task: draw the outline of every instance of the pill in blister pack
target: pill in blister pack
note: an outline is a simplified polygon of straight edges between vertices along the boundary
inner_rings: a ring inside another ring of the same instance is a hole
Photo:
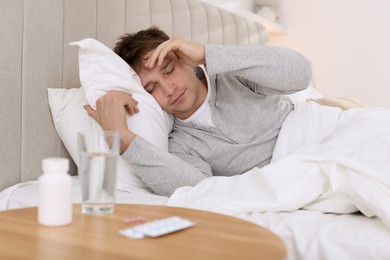
[[[161,236],[181,230],[191,227],[195,225],[195,223],[177,216],[160,219],[150,222],[125,229],[119,231],[119,235],[120,234],[133,239],[140,239],[146,237],[157,237]]]

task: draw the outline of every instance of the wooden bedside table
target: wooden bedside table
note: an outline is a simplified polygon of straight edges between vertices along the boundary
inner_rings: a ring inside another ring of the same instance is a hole
[[[270,231],[255,224],[237,218],[205,211],[173,207],[135,204],[116,204],[115,213],[111,215],[96,216],[82,215],[80,205],[74,205],[73,220],[71,225],[59,227],[47,227],[39,225],[37,221],[37,208],[25,208],[0,212],[0,259],[6,259],[90,259],[161,259],[184,260],[197,259],[284,259],[286,255],[286,249],[281,239]],[[139,240],[133,240],[118,234],[118,230],[134,226],[124,223],[125,218],[140,216],[145,217],[147,221],[174,215],[196,222],[195,226],[185,230],[157,238],[147,238]]]

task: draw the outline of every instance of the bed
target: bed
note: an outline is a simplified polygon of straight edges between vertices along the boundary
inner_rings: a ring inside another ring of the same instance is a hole
[[[73,176],[73,198],[75,203],[80,201],[80,195],[74,144],[71,134],[83,127],[95,127],[93,122],[87,121],[80,106],[85,100],[80,85],[78,54],[79,48],[68,44],[89,38],[95,39],[109,48],[113,47],[118,36],[126,32],[134,32],[156,24],[170,35],[179,35],[200,43],[227,44],[267,44],[268,33],[262,25],[203,2],[195,0],[88,0],[81,1],[61,0],[7,0],[2,2],[0,21],[1,42],[0,67],[1,84],[0,109],[2,122],[0,126],[1,150],[0,209],[3,210],[37,205],[37,179],[41,172],[40,161],[47,157],[67,157],[72,161],[70,172]],[[288,259],[390,259],[390,230],[385,211],[364,214],[353,210],[349,213],[324,213],[315,205],[310,207],[296,206],[296,208],[286,207],[275,210],[248,210],[244,203],[233,204],[231,199],[223,194],[211,194],[230,201],[225,208],[206,204],[203,209],[231,215],[256,223],[270,229],[282,238],[288,249]],[[117,203],[141,203],[202,208],[202,202],[190,198],[209,190],[215,183],[206,183],[195,189],[185,187],[169,198],[153,194],[133,176],[128,176],[122,168],[117,193]],[[296,102],[309,98],[321,97],[319,93],[311,88],[305,92],[292,97]],[[385,189],[382,199],[372,205],[390,203]],[[253,175],[247,174],[243,182],[250,182]],[[390,185],[381,183],[386,187]]]

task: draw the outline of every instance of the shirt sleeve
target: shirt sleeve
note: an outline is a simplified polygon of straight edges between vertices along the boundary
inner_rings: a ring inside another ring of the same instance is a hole
[[[286,94],[290,94],[300,90],[306,89],[309,85],[312,77],[312,72],[311,63],[302,55],[294,50],[283,48],[261,45],[243,46],[205,45],[206,60],[207,72],[211,75],[215,75],[224,73],[233,75],[246,83],[247,86],[257,93],[265,95]]]
[[[170,142],[170,150],[174,150],[170,153],[169,153],[151,144],[141,137],[137,136],[136,137],[122,156],[124,160],[132,165],[135,172],[157,195],[169,196],[174,192],[176,188],[184,186],[194,186],[202,180],[208,177],[212,176],[211,168],[209,164],[198,158],[189,155],[182,151],[179,145]],[[180,158],[180,154],[186,157],[187,158]]]

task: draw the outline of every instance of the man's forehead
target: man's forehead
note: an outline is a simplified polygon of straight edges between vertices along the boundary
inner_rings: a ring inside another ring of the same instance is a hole
[[[168,52],[168,53],[164,59],[162,65],[163,66],[170,62],[171,61],[176,58],[176,56],[174,52],[172,51]]]
[[[143,69],[145,69],[149,71],[151,71],[157,68],[159,70],[165,66],[171,61],[174,59],[175,55],[172,51],[168,53],[166,57],[164,57],[164,59],[161,65],[157,65],[157,61],[156,60],[156,65],[152,68],[147,68],[145,65],[148,60],[149,59],[143,59],[142,65],[143,63]]]
[[[164,59],[162,65],[161,63],[161,67],[163,67],[172,60],[172,56],[171,58],[168,54]]]

